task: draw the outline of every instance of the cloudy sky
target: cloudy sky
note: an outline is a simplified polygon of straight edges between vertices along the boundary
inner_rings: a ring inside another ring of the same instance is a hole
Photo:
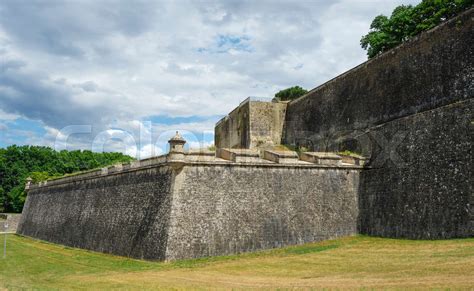
[[[142,158],[163,153],[166,149],[166,141],[177,129],[184,133],[191,147],[212,144],[214,123],[249,96],[271,97],[281,89],[295,85],[311,89],[366,60],[365,52],[359,46],[360,37],[368,31],[371,20],[378,14],[388,14],[399,4],[415,4],[420,1],[409,0],[269,1],[84,1],[43,1],[1,0],[0,6],[0,147],[16,144],[46,145],[57,148],[120,151]]]

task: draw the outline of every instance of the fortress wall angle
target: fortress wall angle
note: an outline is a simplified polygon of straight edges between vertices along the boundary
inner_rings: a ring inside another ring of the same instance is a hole
[[[453,19],[418,36],[395,49],[387,52],[312,90],[305,96],[288,104],[284,138],[284,143],[303,146],[318,151],[334,151],[349,150],[361,153],[370,158],[369,165],[371,170],[363,171],[361,175],[359,198],[361,205],[360,231],[365,234],[394,237],[433,239],[474,236],[473,150],[473,119],[474,74],[473,61],[474,57],[473,18],[474,8]]]
[[[120,255],[153,260],[168,260],[230,254],[321,240],[360,233],[377,236],[419,239],[437,239],[474,236],[473,146],[474,130],[473,9],[378,57],[373,59],[310,91],[307,95],[289,103],[265,102],[248,99],[217,124],[215,130],[217,152],[183,152],[184,141],[178,134],[170,140],[176,143],[167,155],[81,174],[31,186],[17,233],[61,244]],[[368,159],[364,167],[346,164],[336,153],[342,150],[359,152]],[[280,139],[284,144],[309,148],[312,152],[298,155],[294,152],[281,153],[276,149],[262,150],[279,144]]]
[[[97,171],[53,181],[41,186],[33,185],[29,191],[18,233],[24,235],[60,244],[119,255],[152,260],[170,260],[239,253],[356,234],[357,228],[358,206],[357,192],[360,167],[352,165],[327,166],[301,162],[290,164],[278,164],[253,158],[249,161],[231,162],[203,153],[204,160],[196,159],[200,154],[195,153],[186,155],[191,157],[178,168],[164,161],[167,156],[138,162],[137,168],[120,167],[105,174]]]

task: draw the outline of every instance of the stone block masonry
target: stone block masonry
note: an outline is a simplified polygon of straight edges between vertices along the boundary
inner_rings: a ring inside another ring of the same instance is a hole
[[[155,167],[146,167],[141,169],[115,173],[104,176],[80,177],[69,177],[69,180],[52,182],[40,187],[33,187],[29,190],[23,213],[17,233],[64,245],[124,256],[147,259],[165,259],[168,221],[169,217],[173,179],[173,172],[170,167],[162,165]]]
[[[216,124],[215,129],[215,144],[217,148],[245,148],[250,149],[266,147],[270,147],[281,143],[284,126],[287,102],[267,102],[251,97],[249,97],[230,113]]]
[[[206,151],[184,152],[184,140],[178,134],[170,140],[170,154],[28,186],[28,195],[17,233],[61,244],[125,256],[154,260],[171,260],[231,254],[309,242],[360,233],[379,236],[418,239],[439,239],[474,236],[473,145],[474,136],[473,65],[473,9],[371,60],[312,90],[306,95],[287,104],[248,99],[215,126],[217,155]],[[279,152],[280,140],[297,148],[307,147],[311,153]],[[329,152],[346,151],[343,156]]]
[[[168,240],[167,259],[175,259],[232,254],[305,243],[343,236],[355,235],[357,231],[358,207],[358,169],[350,168],[319,168],[312,166],[294,166],[286,167],[266,164],[262,165],[199,165],[185,166],[176,178],[172,202]]]
[[[401,237],[415,239],[438,239],[468,237],[474,237],[473,203],[474,199],[473,145],[474,137],[474,100],[470,99],[386,123],[368,132],[368,135],[393,137],[397,135],[404,138],[392,146],[397,148],[396,152],[376,152],[369,163],[374,166],[361,172],[359,193],[360,232],[365,234],[388,237]]]
[[[473,150],[473,111],[474,79],[473,58],[474,54],[473,21],[474,8],[451,20],[363,64],[310,91],[307,95],[289,103],[287,109],[284,139],[286,144],[304,146],[316,151],[340,151],[349,150],[370,158],[368,164],[371,169],[362,171],[360,183],[360,231],[366,234],[380,236],[419,239],[441,239],[474,236]]]
[[[0,213],[0,232],[16,232],[21,216],[21,214],[5,213]]]
[[[285,130],[283,138],[285,144],[300,145],[315,151],[329,151],[350,150],[368,155],[371,151],[356,137],[373,127],[403,117],[473,98],[474,94],[474,76],[473,59],[474,55],[473,20],[474,8],[459,16],[429,31],[423,33],[398,47],[364,63],[324,84],[312,90],[306,95],[289,103],[286,112]]]
[[[358,203],[357,191],[360,167],[348,164],[336,166],[319,165],[298,160],[290,164],[281,164],[253,157],[251,161],[236,162],[212,156],[207,152],[192,152],[177,156],[175,151],[165,156],[134,162],[134,168],[129,165],[113,166],[114,170],[105,172],[100,170],[29,186],[28,195],[18,232],[19,234],[70,246],[119,255],[151,260],[171,260],[230,254],[304,243],[342,236],[353,235],[357,233]]]

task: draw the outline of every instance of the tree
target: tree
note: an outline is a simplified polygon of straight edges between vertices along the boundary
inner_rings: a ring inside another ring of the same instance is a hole
[[[275,94],[275,96],[272,101],[290,101],[298,98],[306,94],[308,91],[299,86],[295,86],[282,90]]]
[[[412,5],[402,5],[395,8],[390,17],[382,15],[375,17],[371,24],[369,33],[362,37],[360,43],[363,49],[367,50],[368,57],[372,58],[388,50],[397,46],[423,31],[428,30],[472,7],[474,0],[423,0],[421,3],[413,7]]]
[[[130,161],[133,158],[119,153],[96,153],[89,151],[62,151],[58,152],[48,147],[34,146],[20,146],[12,145],[5,149],[0,148],[0,211],[11,212],[21,212],[26,196],[24,189],[27,177],[31,177],[34,182],[44,181],[49,178],[59,176],[70,173],[106,166],[117,163]]]

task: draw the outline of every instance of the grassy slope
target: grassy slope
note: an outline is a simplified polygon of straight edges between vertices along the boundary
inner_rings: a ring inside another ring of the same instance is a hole
[[[35,288],[46,289],[85,288],[89,289],[124,288],[217,288],[336,287],[366,287],[370,288],[385,287],[393,288],[408,287],[459,287],[463,288],[474,287],[474,239],[435,241],[414,241],[374,238],[359,236],[295,247],[234,256],[182,261],[171,263],[147,262],[134,260],[60,246],[13,235],[8,236],[7,259],[0,259],[0,288]]]

